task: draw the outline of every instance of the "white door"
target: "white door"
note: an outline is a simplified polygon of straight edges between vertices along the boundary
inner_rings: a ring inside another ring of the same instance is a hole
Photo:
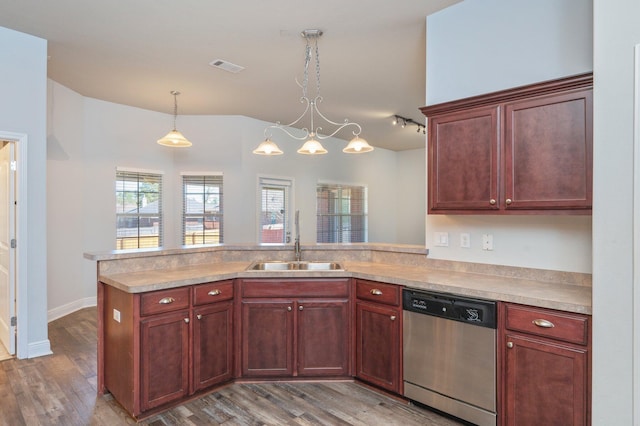
[[[15,237],[16,233],[15,206],[15,167],[16,167],[14,142],[0,141],[0,341],[12,356],[16,352],[16,341],[15,326],[12,321],[15,316]]]

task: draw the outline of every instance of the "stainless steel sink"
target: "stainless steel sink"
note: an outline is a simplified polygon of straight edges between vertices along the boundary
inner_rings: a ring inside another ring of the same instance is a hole
[[[247,271],[343,271],[344,269],[340,263],[336,262],[314,261],[302,261],[298,262],[294,261],[259,261],[251,264],[247,269]]]

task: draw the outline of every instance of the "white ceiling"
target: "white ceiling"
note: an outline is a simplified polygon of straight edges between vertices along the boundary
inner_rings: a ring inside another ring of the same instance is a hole
[[[424,147],[424,137],[414,125],[403,129],[389,125],[394,113],[425,123],[419,109],[425,101],[425,17],[460,0],[318,0],[314,2],[303,0],[129,0],[125,1],[105,0],[1,0],[0,26],[48,39],[49,56],[48,73],[50,78],[85,96],[161,112],[173,113],[172,90],[179,90],[179,115],[243,115],[271,122],[290,123],[302,113],[301,90],[295,80],[302,81],[305,40],[299,34],[303,29],[320,29],[325,32],[319,41],[321,67],[322,111],[330,119],[341,122],[345,118],[363,125],[362,136],[374,146],[397,150]],[[244,67],[244,71],[234,74],[211,67],[209,61],[223,59]],[[350,140],[350,132],[344,130],[337,135]],[[310,95],[315,84],[313,71],[310,75]]]

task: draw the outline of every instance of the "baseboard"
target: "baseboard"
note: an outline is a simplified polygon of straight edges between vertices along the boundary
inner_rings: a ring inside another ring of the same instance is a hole
[[[48,311],[48,322],[50,322],[65,316],[81,309],[88,307],[97,306],[97,299],[94,295],[94,297],[89,297],[82,299],[77,300],[62,306],[52,309]]]
[[[51,355],[52,353],[49,339],[41,341],[28,344],[28,353],[27,358],[33,358],[47,355]]]

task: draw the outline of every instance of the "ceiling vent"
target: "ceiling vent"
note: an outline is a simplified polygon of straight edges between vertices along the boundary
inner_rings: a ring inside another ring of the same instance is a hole
[[[212,66],[232,73],[238,73],[246,68],[243,67],[224,60],[220,59],[216,59],[208,63]]]

